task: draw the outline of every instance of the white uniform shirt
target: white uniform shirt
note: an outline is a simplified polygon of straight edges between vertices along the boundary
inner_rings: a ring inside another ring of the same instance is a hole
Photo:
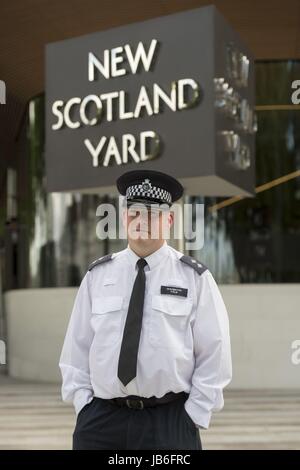
[[[149,263],[145,268],[146,282],[142,328],[139,346],[136,377],[126,386],[121,383],[117,375],[119,355],[130,297],[137,272],[136,263],[139,258],[130,247],[113,254],[112,259],[96,266],[86,273],[78,290],[65,338],[59,363],[62,375],[62,397],[64,401],[72,401],[77,414],[94,396],[106,399],[131,395],[146,397],[161,397],[171,391],[176,393],[184,391],[190,394],[184,405],[187,412],[197,427],[208,428],[212,412],[220,410],[224,406],[223,389],[230,381],[232,376],[231,354],[228,315],[218,287],[212,275],[208,269],[201,274],[178,259],[184,255],[170,246],[165,241],[162,247],[144,259]],[[187,289],[187,296],[161,294],[161,286],[174,286]]]

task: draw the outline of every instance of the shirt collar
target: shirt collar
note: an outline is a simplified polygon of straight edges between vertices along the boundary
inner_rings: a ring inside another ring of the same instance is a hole
[[[165,240],[162,246],[157,250],[143,259],[147,260],[146,261],[150,269],[152,269],[161,262],[164,257],[167,256],[168,252],[168,245],[166,241],[167,240]],[[140,258],[130,247],[128,243],[127,248],[127,253],[130,261],[134,268],[136,265],[136,263]]]

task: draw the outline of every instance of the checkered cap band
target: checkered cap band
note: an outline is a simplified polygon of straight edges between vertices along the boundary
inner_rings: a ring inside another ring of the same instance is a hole
[[[134,199],[140,197],[140,196],[152,198],[162,202],[171,203],[172,199],[171,193],[166,190],[152,185],[146,181],[140,184],[132,185],[127,188],[126,193],[126,199]]]

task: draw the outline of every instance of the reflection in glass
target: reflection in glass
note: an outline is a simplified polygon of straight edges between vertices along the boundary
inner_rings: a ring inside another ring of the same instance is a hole
[[[246,198],[213,212],[209,208],[225,199],[217,197],[186,196],[184,202],[205,203],[204,248],[189,252],[208,266],[219,283],[247,283],[300,282],[300,181],[299,177],[256,194],[256,198]],[[96,194],[85,195],[78,193],[45,193],[44,133],[44,95],[30,101],[27,130],[29,183],[26,196],[19,203],[20,220],[27,231],[26,235],[28,255],[27,264],[23,263],[22,279],[27,278],[26,285],[20,287],[75,286],[79,284],[90,262],[104,254],[123,249],[127,244],[127,240],[99,240],[96,235],[96,209],[101,202],[112,202],[117,205],[117,199],[110,196],[101,197]],[[300,61],[287,61],[267,62],[256,62],[256,93],[258,105],[276,105],[270,109],[257,111],[258,129],[256,136],[256,187],[300,168],[300,110],[291,108],[284,110],[275,108],[279,104],[291,104],[291,82],[300,77]]]
[[[211,213],[208,209],[215,204],[224,200],[224,198],[191,198],[205,204],[205,240],[204,249],[189,253],[201,260],[210,268],[219,283],[237,283],[300,282],[300,178],[298,177],[258,193],[255,198],[246,198]],[[270,110],[257,110],[258,130],[256,137],[256,187],[300,169],[300,110],[290,106],[285,110],[276,108],[276,105],[291,104],[291,82],[300,76],[300,61],[270,62],[256,62],[256,89],[257,105],[274,105]]]

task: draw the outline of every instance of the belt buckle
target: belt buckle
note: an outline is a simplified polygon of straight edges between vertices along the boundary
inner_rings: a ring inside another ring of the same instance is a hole
[[[144,404],[142,400],[136,400],[126,399],[126,404],[128,408],[137,409],[142,409],[144,408]],[[132,406],[131,407],[130,402],[138,403],[138,401],[141,405],[140,407]]]

